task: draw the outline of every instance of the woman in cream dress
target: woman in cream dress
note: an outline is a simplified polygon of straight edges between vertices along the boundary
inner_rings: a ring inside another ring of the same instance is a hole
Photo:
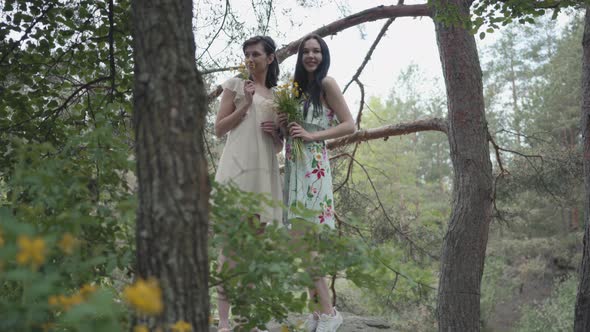
[[[232,183],[243,191],[266,194],[278,201],[282,201],[282,191],[277,154],[282,148],[282,141],[279,137],[276,122],[276,114],[273,108],[273,89],[277,84],[279,69],[275,54],[276,45],[270,37],[256,36],[245,41],[242,46],[250,79],[231,78],[222,85],[224,89],[215,125],[215,133],[219,137],[229,134],[214,179],[221,184]],[[229,303],[223,292],[223,287],[218,287],[218,301],[219,319],[218,332],[231,331],[229,323]],[[282,212],[280,207],[268,207],[264,206],[258,217],[262,223],[277,223],[281,221]],[[219,254],[220,267],[226,261],[232,265],[231,260]]]

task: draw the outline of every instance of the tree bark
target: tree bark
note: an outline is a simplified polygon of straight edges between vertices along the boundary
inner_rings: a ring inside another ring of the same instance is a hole
[[[202,80],[195,63],[195,45],[192,27],[192,0],[148,0],[132,2],[134,73],[134,93],[133,98],[139,201],[136,232],[137,256],[137,278],[157,277],[163,292],[164,312],[154,320],[136,319],[150,326],[150,330],[158,326],[167,330],[170,325],[180,320],[189,321],[194,331],[208,331],[209,304],[208,293],[208,263],[207,248],[208,206],[210,188],[202,136],[207,110],[207,99]]]
[[[379,6],[368,9],[362,11],[333,22],[311,32],[319,35],[323,37],[335,34],[348,28],[364,23],[386,18],[408,17],[427,16],[431,16],[431,11],[428,5],[424,4],[417,4],[415,5],[401,5]],[[281,62],[290,56],[295,54],[304,36],[299,39],[291,42],[277,51],[277,58]]]
[[[440,331],[480,331],[480,287],[484,264],[492,206],[492,186],[493,180],[487,135],[481,70],[474,36],[460,26],[447,26],[436,20],[437,12],[435,12],[435,24],[437,40],[445,80],[448,103],[448,135],[454,174],[452,210],[447,232],[443,243],[438,292],[437,315]],[[463,0],[443,0],[441,6],[456,6],[461,16],[468,17],[471,1]]]
[[[585,193],[584,207],[584,224],[585,229],[583,241],[583,251],[582,260],[579,273],[580,277],[575,309],[574,328],[575,332],[590,331],[590,221],[590,120],[590,6],[586,7],[585,23],[583,37],[583,62],[582,85],[581,125],[584,153],[583,159],[584,171]]]
[[[447,131],[447,125],[445,120],[440,118],[430,118],[432,119],[427,119],[412,121],[414,122],[403,123],[364,130],[359,130],[352,134],[336,139],[330,140],[326,143],[329,150],[359,142],[382,138],[385,139],[392,136],[399,136],[407,134],[414,133],[421,131],[438,131],[446,133]]]

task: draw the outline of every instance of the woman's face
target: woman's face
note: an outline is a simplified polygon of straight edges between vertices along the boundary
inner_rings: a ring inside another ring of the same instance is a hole
[[[322,52],[321,47],[319,43],[315,38],[311,38],[304,43],[302,51],[303,53],[302,58],[302,62],[304,67],[307,72],[314,72],[322,62]]]
[[[258,43],[247,46],[244,51],[245,63],[247,68],[250,73],[259,73],[264,72],[273,59],[272,55],[267,55],[262,44],[261,43]]]

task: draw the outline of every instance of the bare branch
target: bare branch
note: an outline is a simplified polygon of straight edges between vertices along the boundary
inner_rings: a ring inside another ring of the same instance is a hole
[[[393,17],[388,19],[380,31],[377,37],[370,48],[365,57],[361,65],[357,70],[357,71],[353,76],[349,83],[346,84],[342,92],[345,93],[352,82],[358,79],[360,75],[369,61],[374,51],[391,24],[392,24],[396,17]],[[398,6],[403,5],[404,0],[398,0]]]
[[[377,128],[358,131],[350,135],[328,141],[327,144],[328,149],[332,150],[336,148],[348,145],[353,143],[365,141],[382,138],[386,139],[392,136],[398,136],[423,131],[438,131],[447,133],[447,124],[446,120],[439,118],[432,118],[428,119],[418,120],[412,122],[393,125],[389,125]]]
[[[499,174],[494,178],[492,193],[492,197],[493,207],[497,214],[499,220],[504,220],[500,211],[497,207],[497,202],[496,197],[498,180],[505,175],[510,173],[504,169],[501,158],[500,153],[500,148],[494,140],[489,131],[487,132],[488,140],[492,145],[494,147],[496,159],[500,170]]]
[[[212,74],[212,73],[228,71],[233,70],[238,70],[239,68],[239,66],[231,66],[227,67],[222,67],[220,68],[206,69],[199,72],[203,75]]]
[[[313,31],[311,33],[317,34],[323,37],[336,34],[348,28],[364,23],[386,18],[427,16],[429,17],[433,14],[427,4],[419,4],[415,5],[402,5],[380,6],[374,7],[357,13],[331,23]],[[298,47],[303,38],[294,41],[277,51],[277,56],[280,62],[297,52]]]
[[[377,202],[385,217],[389,224],[394,230],[397,233],[404,238],[404,240],[410,244],[410,248],[415,248],[427,256],[438,261],[439,257],[438,257],[430,253],[425,249],[415,243],[409,236],[396,226],[387,213],[386,209],[372,180],[369,174],[364,165],[354,158],[352,155],[348,154],[348,157],[352,159],[362,169],[366,176],[372,189],[376,196]]]
[[[202,53],[198,58],[202,58],[208,51],[214,41],[220,33],[222,30],[225,24],[226,18],[227,18],[230,6],[229,0],[226,0],[225,12],[223,16],[223,19],[219,28],[210,40],[211,40],[205,49]]]
[[[355,81],[359,87],[359,89],[361,93],[361,99],[359,105],[359,110],[357,116],[356,122],[357,126],[357,129],[360,130],[360,125],[362,117],[362,113],[365,103],[365,93],[364,86],[361,82],[358,78],[355,78]]]

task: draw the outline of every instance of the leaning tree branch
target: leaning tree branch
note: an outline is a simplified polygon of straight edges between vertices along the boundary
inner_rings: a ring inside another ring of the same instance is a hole
[[[438,131],[447,133],[447,123],[445,119],[439,118],[429,118],[406,123],[402,123],[393,125],[389,125],[377,128],[358,131],[350,135],[340,138],[327,141],[327,147],[331,150],[354,143],[359,142],[382,138],[386,140],[392,136],[398,136],[423,131]]]
[[[309,33],[317,34],[323,37],[334,35],[342,31],[359,24],[365,23],[387,18],[432,16],[432,12],[430,8],[427,4],[418,4],[414,5],[403,5],[379,6],[362,11],[333,22]],[[298,47],[304,37],[301,37],[276,51],[277,58],[280,63],[297,52]],[[219,96],[223,90],[221,86],[217,86],[213,91],[209,93],[209,101],[211,101]]]
[[[311,33],[317,34],[323,37],[336,34],[348,28],[364,23],[378,20],[386,18],[427,16],[429,17],[433,14],[427,4],[419,4],[415,5],[403,5],[379,6],[367,9],[331,23],[313,31]],[[277,51],[277,56],[280,62],[292,55],[296,53],[299,46],[304,37],[301,37]]]

